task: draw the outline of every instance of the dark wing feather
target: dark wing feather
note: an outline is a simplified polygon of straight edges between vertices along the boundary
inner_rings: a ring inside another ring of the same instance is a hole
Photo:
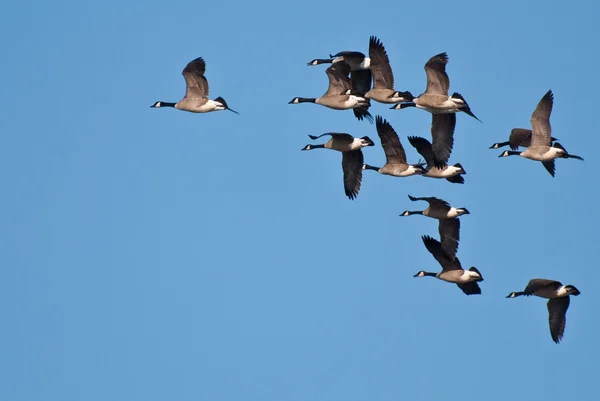
[[[558,289],[563,285],[558,281],[539,278],[535,278],[530,280],[523,292],[528,296],[541,289],[547,287],[551,287],[554,289]]]
[[[553,105],[553,94],[550,89],[539,102],[530,119],[532,131],[531,147],[544,146],[550,146],[551,142],[551,128],[549,120]]]
[[[445,67],[448,62],[448,55],[444,52],[430,58],[424,67],[426,72],[427,84],[425,93],[429,94],[448,95],[449,83],[449,78],[445,71]]]
[[[344,188],[346,196],[352,200],[356,198],[360,190],[362,178],[363,154],[360,149],[355,151],[343,152],[342,155],[342,166],[344,178]]]
[[[414,197],[409,194],[408,196],[411,201],[427,201],[432,208],[437,208],[449,210],[451,207],[449,203],[448,202],[438,198],[434,197]]]
[[[466,282],[468,283],[460,284],[456,283],[458,287],[467,295],[476,295],[481,294],[481,290],[477,282]]]
[[[564,296],[566,297],[554,298],[549,300],[547,304],[549,315],[549,325],[551,336],[554,342],[558,344],[562,340],[566,324],[566,315],[570,302],[570,296]]]
[[[439,241],[436,240],[431,237],[425,235],[421,237],[427,249],[434,257],[445,271],[456,270],[461,269],[460,263],[458,259],[450,260],[446,257],[442,249],[442,246]]]
[[[371,36],[369,43],[369,57],[371,61],[370,67],[373,75],[373,88],[394,89],[394,78],[387,53],[382,43],[378,38]]]
[[[329,135],[330,136],[337,139],[344,139],[350,142],[352,142],[354,138],[350,134],[344,133],[337,133],[329,132],[317,136],[311,135],[309,133],[309,137],[313,140]]]
[[[356,95],[363,96],[371,89],[371,83],[372,77],[370,68],[365,70],[357,70],[350,73],[352,93]]]
[[[452,151],[453,145],[453,139],[456,123],[456,113],[451,113],[449,114],[432,114],[431,135],[432,133],[432,148],[434,165],[439,168],[443,168],[447,166],[447,162]]]
[[[550,174],[553,177],[555,177],[555,161],[553,158],[552,160],[544,161],[542,161],[542,163],[545,168]]]
[[[424,159],[428,166],[433,166],[433,157],[432,146],[430,142],[426,139],[421,137],[409,136],[408,139],[409,142],[417,151]]]
[[[189,62],[182,71],[182,74],[186,83],[186,92],[184,97],[189,98],[206,98],[209,94],[209,88],[207,80],[204,76],[206,65],[203,58],[199,57]]]
[[[520,128],[512,128],[509,138],[509,145],[512,150],[516,150],[519,146],[524,147],[529,147],[531,143],[531,139],[532,131],[528,129]]]
[[[455,259],[459,244],[460,236],[459,232],[460,228],[460,221],[457,217],[452,219],[443,219],[439,220],[439,224],[438,229],[439,232],[442,250],[448,259],[453,260]]]
[[[383,149],[386,156],[386,160],[388,164],[406,164],[406,154],[397,134],[391,125],[384,119],[380,116],[376,116],[376,126],[377,132],[380,138]]]
[[[338,62],[333,64],[325,70],[329,80],[329,85],[325,95],[340,95],[349,89],[351,89],[351,83],[349,77],[350,67],[347,63],[343,62]]]

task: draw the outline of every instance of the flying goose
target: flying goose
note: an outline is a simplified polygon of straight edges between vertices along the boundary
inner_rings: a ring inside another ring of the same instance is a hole
[[[425,160],[427,173],[423,174],[426,177],[440,179],[444,178],[451,183],[463,184],[464,182],[463,174],[467,173],[459,162],[451,166],[447,165],[446,167],[440,169],[440,168],[434,166],[433,158],[432,145],[427,139],[421,137],[409,136],[408,139],[410,143]]]
[[[427,249],[434,257],[442,267],[442,271],[438,273],[434,273],[422,271],[417,272],[413,277],[423,277],[427,276],[434,277],[447,282],[454,283],[467,295],[482,294],[478,282],[484,281],[479,271],[475,267],[471,267],[468,271],[463,269],[458,258],[448,256],[443,250],[442,244],[438,241],[426,235],[422,235],[422,239]],[[454,229],[454,233],[458,238],[458,224]],[[458,222],[458,219],[452,219]]]
[[[331,56],[327,59],[315,59],[307,63],[310,66],[328,63],[334,64],[343,62],[350,66],[350,77],[352,88],[343,92],[343,94],[352,94],[363,97],[371,88],[371,84],[372,76],[370,67],[371,65],[371,59],[367,57],[362,53],[357,51],[343,51]]]
[[[425,66],[427,80],[426,91],[412,100],[412,102],[396,104],[390,108],[396,110],[408,107],[415,107],[423,109],[433,114],[454,113],[462,111],[481,122],[471,111],[469,106],[464,98],[458,93],[453,93],[452,96],[448,96],[449,80],[445,67],[448,62],[448,57],[445,52],[434,56],[429,59]]]
[[[154,108],[167,107],[172,107],[180,110],[197,113],[201,113],[224,110],[226,109],[238,114],[238,112],[229,108],[226,102],[222,97],[218,97],[214,100],[208,99],[209,93],[209,87],[207,79],[204,75],[206,67],[206,64],[202,56],[189,62],[183,70],[182,73],[186,83],[186,91],[184,97],[176,103],[157,101],[150,107]]]
[[[489,149],[497,149],[506,146],[510,146],[511,150],[515,150],[521,147],[529,147],[531,143],[531,139],[532,131],[528,129],[520,128],[513,128],[510,133],[509,140],[505,142],[494,143]],[[557,138],[551,137],[551,142],[557,141]]]
[[[313,141],[323,136],[328,135],[332,137],[326,143],[313,145],[309,144],[300,150],[305,151],[320,148],[330,149],[338,151],[342,153],[342,167],[344,178],[344,188],[346,196],[352,200],[356,198],[361,187],[362,175],[363,155],[361,149],[367,146],[374,146],[373,142],[369,137],[365,136],[361,138],[355,138],[348,134],[344,133],[326,133],[318,136],[308,135]]]
[[[344,110],[353,109],[354,114],[360,122],[365,118],[372,123],[373,119],[368,109],[370,106],[370,101],[361,96],[357,96],[350,94],[345,94],[348,90],[352,90],[352,86],[348,75],[350,72],[350,66],[345,62],[337,62],[326,69],[326,73],[329,80],[329,85],[327,90],[323,95],[318,98],[308,98],[296,97],[289,102],[289,104],[308,103],[315,103],[336,110]]]
[[[570,295],[576,296],[580,295],[580,291],[575,287],[571,285],[563,285],[558,281],[539,278],[530,280],[523,292],[512,292],[505,298],[515,298],[519,296],[528,296],[533,295],[544,298],[549,299],[547,303],[547,307],[549,314],[549,323],[550,333],[553,340],[557,344],[562,340],[566,323],[566,313],[570,303]]]
[[[455,257],[458,246],[460,225],[460,221],[457,217],[471,213],[465,208],[460,208],[452,207],[445,201],[441,199],[433,197],[415,197],[408,195],[410,201],[425,201],[430,204],[425,210],[419,211],[405,211],[400,214],[401,217],[419,214],[435,219],[439,220],[438,229],[443,250],[446,255],[451,258]]]
[[[381,103],[390,104],[402,102],[409,102],[413,99],[413,95],[409,91],[401,92],[394,90],[394,77],[387,53],[381,41],[374,36],[371,36],[369,42],[369,51],[370,67],[373,80],[373,86],[365,95],[364,97]]]
[[[386,158],[386,163],[381,167],[376,167],[366,164],[363,165],[363,169],[375,170],[381,174],[399,177],[405,177],[417,174],[421,175],[427,173],[422,164],[407,164],[405,151],[396,133],[390,124],[380,116],[376,116],[376,127]]]
[[[553,178],[555,175],[555,158],[570,158],[583,160],[582,157],[570,154],[566,150],[560,143],[556,142],[551,146],[552,137],[551,136],[551,126],[549,120],[553,105],[553,94],[550,89],[539,102],[531,117],[530,121],[532,128],[531,141],[530,145],[526,150],[521,152],[518,151],[506,150],[497,157],[505,157],[513,155],[518,155],[531,160],[540,161]]]

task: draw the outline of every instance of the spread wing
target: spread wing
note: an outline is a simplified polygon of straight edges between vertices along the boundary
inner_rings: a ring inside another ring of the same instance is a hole
[[[207,80],[204,75],[206,66],[204,59],[200,57],[189,62],[183,70],[182,73],[186,83],[186,92],[184,97],[189,98],[207,98],[209,94],[209,88]]]
[[[369,57],[371,61],[370,66],[373,77],[373,88],[394,89],[394,78],[387,53],[381,41],[374,36],[371,36],[369,43]]]
[[[520,128],[512,128],[509,138],[509,145],[512,150],[516,150],[520,146],[525,147],[529,147],[531,143],[531,139],[532,131],[528,129]]]
[[[477,282],[466,282],[468,283],[460,284],[456,283],[458,287],[467,295],[474,295],[481,294],[481,290]]]
[[[376,128],[381,141],[381,144],[384,150],[386,157],[387,164],[406,164],[406,156],[404,148],[401,144],[398,136],[390,124],[380,116],[376,116]]]
[[[553,94],[550,89],[539,102],[530,119],[532,131],[531,147],[546,146],[551,146],[551,128],[549,120],[553,105]]]
[[[457,257],[453,260],[449,260],[444,253],[442,249],[442,246],[439,241],[436,240],[431,237],[425,235],[421,237],[427,249],[434,257],[442,267],[443,270],[448,271],[453,270],[457,270],[461,269],[461,265]]]
[[[329,85],[325,95],[340,95],[349,89],[351,89],[351,83],[349,77],[350,67],[347,63],[343,62],[338,62],[333,64],[325,70],[329,80]]]
[[[460,237],[459,231],[460,229],[460,221],[457,217],[452,219],[443,219],[439,220],[439,224],[438,228],[440,237],[442,250],[448,259],[452,260],[456,259],[456,254],[458,249]]]
[[[448,62],[448,55],[444,52],[430,58],[424,67],[426,72],[427,84],[425,93],[429,94],[448,95],[449,83],[449,78],[445,71],[445,67]]]
[[[551,287],[554,289],[559,289],[562,285],[559,281],[544,279],[540,278],[536,278],[530,280],[523,292],[528,296],[541,289],[547,287]]]
[[[417,151],[424,159],[428,166],[433,165],[433,157],[432,146],[430,142],[426,139],[421,137],[409,136],[408,139],[409,142]]]
[[[564,296],[566,297],[554,298],[549,300],[547,304],[549,315],[549,325],[551,336],[554,342],[558,344],[562,340],[566,324],[566,315],[570,302],[570,296]]]
[[[371,83],[372,77],[370,68],[365,70],[357,70],[350,73],[352,92],[358,95],[363,95],[367,93],[371,88]]]
[[[350,134],[344,133],[337,133],[329,132],[317,136],[311,135],[309,133],[309,137],[313,140],[315,140],[324,136],[330,136],[337,139],[344,140],[351,142],[352,142],[354,138]]]
[[[363,154],[360,149],[355,151],[343,152],[342,155],[342,166],[344,178],[344,186],[345,194],[352,200],[356,198],[360,190],[362,178]]]
[[[447,114],[432,114],[431,135],[432,133],[432,148],[434,161],[434,165],[439,168],[443,168],[446,166],[453,147],[453,139],[456,123],[456,113],[451,113]]]
[[[451,207],[448,202],[445,201],[441,199],[434,197],[414,197],[409,194],[408,196],[411,201],[424,201],[428,202],[431,207],[434,208],[444,209],[449,210]]]

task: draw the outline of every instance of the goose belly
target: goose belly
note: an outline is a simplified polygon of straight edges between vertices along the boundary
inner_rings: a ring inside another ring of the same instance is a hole
[[[394,95],[394,90],[381,88],[374,88],[369,91],[365,94],[365,98],[377,101],[377,102],[387,104],[395,104],[401,102],[405,102],[406,99],[397,96],[390,98],[389,96]]]
[[[448,166],[442,169],[435,167],[431,167],[427,172],[426,176],[433,178],[447,178],[452,177],[458,174],[460,174],[459,173],[458,169],[457,169],[452,166]]]
[[[453,283],[457,283],[461,284],[473,281],[476,281],[478,277],[471,274],[472,272],[465,270],[453,270],[449,271],[445,271],[438,274],[437,278],[443,281]]]
[[[446,114],[455,113],[459,111],[459,106],[450,98],[441,99],[441,98],[436,96],[435,98],[430,99],[429,97],[423,98],[418,98],[413,100],[416,106],[417,107],[425,110],[433,114]]]
[[[557,158],[561,156],[565,152],[561,149],[552,147],[545,146],[543,147],[534,147],[536,148],[528,147],[525,151],[521,153],[521,156],[528,159],[538,161],[549,161]]]
[[[411,176],[417,174],[417,170],[414,167],[410,166],[408,168],[404,167],[385,166],[381,169],[381,173],[387,175],[398,177],[406,177]]]
[[[341,95],[337,96],[328,96],[323,99],[317,99],[315,102],[326,107],[337,110],[346,110],[351,109],[355,107],[361,103],[361,99],[364,103],[364,98],[360,98],[350,95]]]
[[[562,297],[568,295],[566,290],[562,287],[557,290],[556,290],[552,288],[542,288],[537,291],[532,294],[534,295],[543,298],[549,299],[553,298]]]

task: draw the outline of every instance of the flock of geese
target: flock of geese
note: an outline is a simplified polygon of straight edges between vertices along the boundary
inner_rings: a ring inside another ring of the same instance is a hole
[[[329,81],[327,91],[318,98],[294,97],[289,104],[312,103],[336,110],[352,110],[357,120],[374,122],[386,159],[384,166],[377,167],[364,163],[362,148],[376,145],[368,136],[356,138],[346,133],[329,132],[318,136],[308,135],[314,141],[326,135],[330,139],[323,143],[306,145],[302,151],[323,148],[341,152],[344,190],[350,201],[359,195],[363,170],[374,170],[381,174],[397,177],[421,176],[446,180],[452,183],[463,184],[465,171],[460,163],[448,164],[453,147],[457,113],[462,112],[479,121],[462,95],[456,92],[449,96],[449,78],[445,70],[449,59],[446,53],[436,54],[425,63],[426,81],[425,92],[416,97],[409,91],[399,91],[395,89],[394,77],[385,47],[378,38],[370,36],[368,57],[357,51],[344,51],[323,59],[313,59],[308,66],[330,64],[325,71]],[[484,280],[480,271],[475,266],[464,270],[457,256],[461,216],[470,213],[465,207],[454,207],[444,200],[434,197],[415,197],[408,195],[411,201],[424,201],[428,203],[426,210],[405,211],[399,216],[421,215],[438,220],[439,240],[426,235],[421,236],[425,247],[443,269],[439,272],[418,271],[413,277],[432,277],[457,285],[465,295],[481,294],[479,283]],[[584,160],[579,156],[571,154],[551,135],[550,116],[553,104],[553,93],[549,90],[539,102],[530,119],[531,129],[513,128],[507,141],[493,144],[489,149],[497,149],[508,145],[512,149],[503,151],[498,157],[517,155],[541,163],[554,178],[556,158]],[[412,107],[423,109],[431,114],[431,141],[423,137],[409,136],[408,141],[424,159],[414,164],[408,163],[405,150],[394,128],[381,116],[373,117],[369,111],[371,100],[386,104],[393,104],[392,111]],[[506,298],[533,295],[547,299],[550,333],[553,341],[558,344],[563,337],[571,295],[576,296],[581,294],[576,287],[553,280],[535,278],[530,280],[523,291],[511,292]],[[201,113],[226,110],[234,112],[222,97],[209,100],[209,85],[205,76],[206,62],[200,57],[188,63],[182,72],[186,85],[185,96],[176,103],[156,101],[151,108],[171,107],[188,112]],[[526,149],[518,152],[519,146]]]

